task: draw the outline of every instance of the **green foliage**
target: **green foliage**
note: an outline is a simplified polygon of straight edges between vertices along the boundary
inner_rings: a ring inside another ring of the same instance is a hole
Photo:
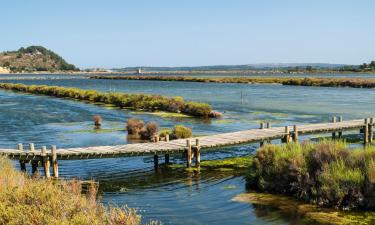
[[[374,167],[375,153],[374,148],[352,150],[348,148],[344,142],[337,142],[323,141],[315,144],[309,143],[300,144],[292,143],[285,145],[267,145],[258,150],[254,158],[254,164],[248,175],[248,183],[249,187],[257,190],[292,195],[300,199],[316,203],[320,205],[348,208],[359,208],[357,207],[371,208],[375,207],[374,199],[375,191],[375,171]]]
[[[106,207],[96,201],[96,189],[90,188],[86,196],[81,194],[81,186],[78,181],[59,181],[36,179],[32,179],[19,172],[15,171],[7,159],[0,157],[0,224],[67,224],[80,224],[84,225],[95,224],[119,225],[124,224],[135,225],[140,224],[141,218],[134,209],[129,208]]]
[[[33,85],[29,86],[21,84],[4,83],[0,83],[0,88],[14,91],[32,93],[58,97],[71,98],[79,100],[83,100],[93,102],[99,102],[107,104],[111,104],[123,108],[132,108],[136,110],[141,110],[154,111],[161,110],[169,112],[177,112],[198,117],[208,117],[212,110],[210,106],[204,103],[192,102],[185,102],[180,98],[177,97],[171,98],[165,96],[157,95],[134,94],[118,93],[106,93],[93,90],[84,90],[76,88],[71,88],[54,86],[38,85]]]
[[[192,137],[192,130],[189,128],[185,126],[181,125],[177,125],[173,128],[171,136],[172,139],[189,138]]]

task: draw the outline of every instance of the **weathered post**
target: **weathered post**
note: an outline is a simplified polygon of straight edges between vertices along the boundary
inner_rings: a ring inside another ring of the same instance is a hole
[[[339,131],[338,134],[338,138],[341,139],[342,137],[342,131]],[[338,122],[342,122],[343,121],[343,117],[341,116],[338,117]]]
[[[332,135],[332,139],[336,139],[336,132],[333,132]],[[336,117],[334,117],[336,116],[332,117],[332,123],[336,123]]]
[[[50,178],[50,161],[47,154],[46,146],[42,146],[41,152],[41,156],[44,170],[45,176],[46,178]]]
[[[169,154],[165,154],[165,164],[169,164],[170,162],[170,155]]]
[[[191,167],[192,159],[192,148],[190,139],[188,139],[186,140],[187,146],[187,167],[189,168]]]
[[[159,165],[158,158],[158,156],[155,151],[154,158],[154,166],[155,170],[157,170]]]
[[[368,127],[369,123],[368,125],[369,121],[368,118],[365,118],[365,122],[363,123],[365,123],[363,129],[364,145],[367,145],[368,144],[369,134],[369,125]]]
[[[196,166],[200,166],[200,141],[197,137],[196,142],[196,147],[195,151],[197,152],[195,152],[196,158]]]
[[[267,121],[266,126],[268,129],[271,128],[271,124],[272,123],[268,122]]]
[[[54,178],[58,178],[59,176],[58,166],[57,155],[57,149],[56,145],[52,145],[51,152],[52,158],[51,158],[53,169],[53,174]]]
[[[294,125],[293,128],[293,140],[294,142],[298,142],[298,129],[297,125]]]
[[[26,167],[25,160],[20,159],[19,161],[20,163],[20,168],[22,172],[26,172]],[[18,146],[18,150],[20,151],[24,151],[23,144],[19,143]]]
[[[260,129],[264,129],[264,124],[262,121],[260,124]],[[264,141],[261,141],[260,143],[260,147],[262,147],[264,145]]]
[[[282,143],[289,143],[290,141],[290,131],[289,126],[285,126],[285,135],[282,139]]]
[[[169,134],[166,134],[165,139],[166,142],[169,142]]]
[[[374,122],[374,118],[370,118],[370,121],[368,127],[369,136],[368,134],[369,138],[368,136],[368,141],[371,145],[373,138],[373,130]]]
[[[35,175],[38,171],[38,167],[39,161],[37,160],[33,160],[31,161],[32,169],[32,175]],[[30,147],[29,154],[33,153],[34,155],[35,149],[34,143],[29,143],[29,149]]]

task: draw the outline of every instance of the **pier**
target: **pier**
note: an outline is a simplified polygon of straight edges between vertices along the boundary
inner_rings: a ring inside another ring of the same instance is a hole
[[[170,140],[160,141],[157,137],[155,142],[107,146],[102,146],[58,149],[57,146],[51,146],[48,150],[46,146],[42,146],[40,150],[35,149],[33,142],[27,145],[20,144],[14,149],[0,149],[0,155],[4,155],[15,160],[19,160],[21,170],[26,172],[26,164],[31,164],[33,174],[37,171],[38,166],[42,166],[46,177],[58,177],[58,160],[75,160],[104,158],[127,157],[147,155],[154,155],[154,167],[157,168],[159,163],[159,156],[164,155],[165,159],[165,163],[169,163],[169,158],[170,154],[183,153],[186,158],[186,166],[191,167],[194,161],[197,167],[200,163],[200,153],[202,149],[208,150],[214,148],[251,143],[260,143],[261,146],[274,140],[280,139],[284,144],[293,141],[298,142],[300,135],[306,135],[324,133],[332,133],[332,138],[341,138],[344,131],[359,130],[363,135],[363,143],[366,145],[372,143],[373,136],[374,118],[369,118],[358,120],[343,121],[341,117],[334,117],[330,123],[324,123],[286,126],[284,127],[271,127],[271,123],[261,123],[259,128],[241,131],[204,136],[196,138]],[[52,175],[49,173],[52,166]]]

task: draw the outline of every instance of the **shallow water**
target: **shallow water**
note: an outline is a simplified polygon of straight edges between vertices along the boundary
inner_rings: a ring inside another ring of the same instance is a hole
[[[241,130],[258,127],[260,121],[271,121],[273,126],[282,126],[288,124],[327,122],[331,116],[341,115],[346,119],[354,119],[375,116],[375,89],[369,89],[285,86],[272,84],[228,84],[150,81],[96,80],[58,76],[58,79],[25,79],[20,80],[5,80],[1,82],[56,85],[110,91],[159,94],[173,96],[182,95],[185,99],[210,103],[217,110],[224,113],[223,119],[205,120],[190,118],[163,118],[147,114],[141,114],[108,106],[89,104],[70,100],[16,93],[0,90],[0,147],[13,147],[18,143],[34,142],[37,146],[54,144],[60,147],[72,147],[123,144],[132,141],[127,139],[124,129],[126,120],[131,117],[137,116],[146,121],[156,121],[163,127],[171,127],[177,123],[184,124],[193,128],[194,134],[200,135]],[[79,177],[85,179],[93,178],[99,181],[104,203],[127,204],[131,207],[138,207],[145,220],[158,219],[167,224],[298,224],[294,218],[288,218],[274,210],[231,201],[234,196],[245,191],[245,182],[243,177],[236,177],[226,174],[206,174],[192,175],[187,173],[171,174],[153,172],[153,157],[126,158],[74,161],[60,161],[60,174],[65,177]],[[222,158],[250,154],[255,151],[257,144],[226,148],[202,153],[202,160]],[[93,115],[100,115],[104,118],[103,132],[94,130],[92,119]],[[182,162],[180,156],[176,155],[172,158],[172,162]],[[241,91],[243,98],[241,103]]]

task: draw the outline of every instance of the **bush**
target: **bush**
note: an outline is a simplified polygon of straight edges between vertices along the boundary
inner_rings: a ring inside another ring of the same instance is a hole
[[[171,133],[172,133],[170,129],[165,128],[163,129],[159,132],[159,136],[162,137],[166,137],[167,135],[171,135]]]
[[[96,195],[89,194],[85,196],[81,194],[81,185],[73,181],[58,181],[33,179],[29,178],[22,173],[15,170],[8,159],[0,157],[0,224],[88,224],[98,224],[117,225],[124,224],[135,225],[140,224],[141,218],[134,209],[128,208],[105,207],[96,201]]]
[[[141,138],[146,140],[147,139],[151,139],[157,135],[159,130],[159,125],[155,122],[150,122],[146,124],[146,125],[140,133],[141,134]]]
[[[249,173],[247,178],[249,187],[255,190],[292,195],[300,199],[312,202],[321,205],[342,208],[356,208],[361,207],[370,209],[375,207],[374,199],[375,195],[375,148],[350,150],[344,142],[334,142],[324,141],[316,144],[308,143],[300,144],[292,143],[285,145],[267,145],[258,150],[254,158],[253,168]]]
[[[126,128],[128,132],[129,135],[138,135],[143,128],[144,126],[144,122],[141,120],[137,118],[131,118],[129,119],[128,119]]]
[[[101,126],[102,122],[102,117],[98,115],[96,115],[93,117],[94,125],[97,126]]]
[[[192,130],[189,128],[182,125],[177,125],[173,128],[171,136],[172,139],[189,138],[192,137]]]

